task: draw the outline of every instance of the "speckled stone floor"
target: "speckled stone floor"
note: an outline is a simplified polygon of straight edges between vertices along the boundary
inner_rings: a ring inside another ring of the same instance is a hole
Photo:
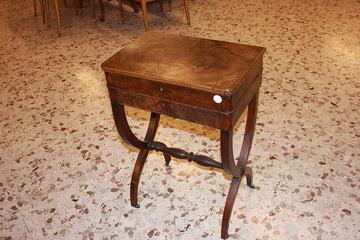
[[[107,20],[94,25],[91,20],[90,8],[85,1],[83,16],[76,16],[71,0],[65,9],[61,0],[62,37],[57,37],[54,7],[51,3],[51,27],[43,26],[41,16],[33,16],[32,0],[2,0],[0,11],[0,190],[0,239],[140,239],[219,239],[222,213],[230,181],[221,171],[213,171],[176,159],[166,168],[162,156],[156,153],[150,154],[139,185],[141,208],[131,208],[129,200],[129,185],[136,152],[121,141],[115,129],[103,72],[100,67],[101,63],[144,32],[141,14],[132,12],[128,2],[124,0],[125,24],[121,24],[117,1],[105,2]],[[190,0],[191,27],[187,25],[182,0],[173,0],[173,11],[160,12],[157,4],[148,4],[150,30],[263,46],[267,48],[264,60],[263,83],[261,87],[257,127],[249,164],[253,168],[255,189],[251,190],[242,183],[232,214],[229,239],[360,239],[360,2],[355,0],[330,1],[326,0],[260,0],[218,1]],[[163,116],[156,139],[173,146],[219,159],[219,131]],[[149,113],[127,108],[130,123],[140,137],[144,133]],[[241,142],[243,124],[240,120],[234,137],[237,144]]]

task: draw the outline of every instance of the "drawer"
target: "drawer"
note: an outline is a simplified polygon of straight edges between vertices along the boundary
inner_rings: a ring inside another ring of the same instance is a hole
[[[231,95],[219,94],[191,88],[160,82],[148,80],[141,79],[139,78],[121,75],[114,73],[106,72],[106,77],[108,86],[114,87],[119,89],[126,90],[133,93],[137,93],[150,96],[164,100],[167,100],[197,107],[223,112],[229,112],[232,110],[232,106]]]

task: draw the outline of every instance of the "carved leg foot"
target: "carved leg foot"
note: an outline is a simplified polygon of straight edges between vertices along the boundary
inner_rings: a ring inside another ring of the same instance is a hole
[[[251,168],[247,166],[245,166],[245,173],[244,173],[246,177],[247,182],[247,186],[251,188],[254,188],[254,186],[252,182],[253,178],[252,168]]]
[[[163,153],[163,155],[165,159],[165,166],[169,166],[171,160],[171,156],[165,153]]]
[[[112,108],[116,127],[122,139],[128,144],[139,149],[140,149],[135,165],[130,186],[130,193],[131,205],[135,207],[139,207],[137,198],[138,190],[138,186],[142,170],[149,152],[149,143],[152,142],[155,136],[160,118],[160,114],[155,113],[151,113],[151,115],[146,135],[144,141],[139,140],[133,133],[131,130],[127,120],[125,111],[124,106],[117,103],[116,100],[116,94],[111,91],[109,93],[112,104]]]

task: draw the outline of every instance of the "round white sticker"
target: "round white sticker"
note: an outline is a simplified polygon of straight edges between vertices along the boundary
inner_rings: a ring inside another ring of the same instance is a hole
[[[214,102],[217,103],[221,103],[222,101],[222,97],[218,95],[214,95],[213,98]]]

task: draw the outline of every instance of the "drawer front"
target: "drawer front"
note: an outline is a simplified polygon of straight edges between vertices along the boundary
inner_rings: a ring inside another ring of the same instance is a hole
[[[164,99],[133,92],[126,90],[116,88],[109,86],[109,91],[111,102],[114,104],[119,104],[138,108],[152,112],[163,114],[169,116],[212,127],[219,129],[226,130],[230,130],[232,127],[233,117],[232,113],[225,113],[197,107],[189,105],[171,101]]]
[[[203,108],[215,111],[224,112],[232,112],[232,102],[231,100],[232,96],[229,96],[208,92],[201,90],[154,81],[146,80],[134,77],[126,76],[107,72],[106,75],[107,83],[109,87],[114,87],[120,89],[129,91],[133,93],[137,93],[161,99],[165,101],[167,100],[169,101],[196,107]]]

